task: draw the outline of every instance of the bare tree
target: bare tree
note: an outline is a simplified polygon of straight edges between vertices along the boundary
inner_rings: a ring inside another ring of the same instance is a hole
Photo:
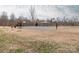
[[[15,15],[13,14],[11,14],[9,22],[9,24],[12,28],[15,24]]]
[[[23,16],[19,16],[19,18],[17,20],[16,27],[17,25],[20,29],[22,27],[23,23],[24,16],[23,18]]]
[[[55,21],[55,18],[51,18],[50,23],[51,21],[51,23]]]
[[[6,20],[8,19],[7,13],[6,12],[2,12],[1,19]]]
[[[31,6],[29,10],[32,22],[35,26],[38,26],[38,23],[36,17],[36,13],[35,6]]]
[[[1,25],[5,25],[4,26],[8,24],[8,17],[6,12],[2,12],[2,14],[0,20]]]
[[[13,14],[11,14],[10,19],[10,21],[14,23],[15,17],[15,15]]]
[[[29,10],[30,15],[32,20],[35,20],[35,7],[33,6],[31,6]]]
[[[16,15],[12,14],[11,13],[10,20],[15,20],[15,16]]]

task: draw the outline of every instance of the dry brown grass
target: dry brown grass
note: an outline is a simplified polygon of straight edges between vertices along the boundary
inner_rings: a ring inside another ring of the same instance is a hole
[[[68,26],[63,26],[65,27],[61,26],[56,30],[55,27],[48,27],[49,30],[45,29],[47,30],[43,30],[37,29],[39,30],[31,28],[30,30],[30,28],[22,29],[17,29],[19,28],[13,29],[8,27],[2,28],[4,27],[0,27],[0,28],[3,32],[7,34],[8,39],[7,40],[11,41],[9,42],[10,44],[4,42],[6,40],[4,37],[5,40],[4,41],[3,40],[5,46],[6,43],[9,47],[9,51],[8,48],[3,51],[1,49],[1,52],[79,52],[79,26],[70,26],[72,27]],[[11,39],[12,37],[12,41]]]

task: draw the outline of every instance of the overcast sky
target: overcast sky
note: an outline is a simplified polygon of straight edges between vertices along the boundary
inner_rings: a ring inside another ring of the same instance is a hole
[[[37,18],[44,19],[55,17],[59,17],[68,16],[66,17],[75,16],[79,16],[79,6],[77,5],[44,5],[46,6],[42,5],[36,6],[37,5],[33,6],[34,8],[35,6],[35,9],[36,13],[35,13],[37,17]],[[27,5],[0,5],[0,15],[1,15],[3,11],[7,12],[8,16],[10,16],[13,12],[17,18],[19,16],[23,16],[29,18],[30,18],[29,9],[31,6]]]

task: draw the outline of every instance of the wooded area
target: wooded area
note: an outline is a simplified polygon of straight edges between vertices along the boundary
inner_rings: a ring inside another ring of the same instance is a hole
[[[16,18],[14,14],[11,14],[10,19],[8,17],[6,12],[3,12],[1,16],[0,17],[0,26],[8,26],[15,25],[20,26],[18,25],[27,26],[35,26],[36,22],[38,25],[39,26],[55,26],[56,24],[56,23],[60,26],[78,26],[79,24],[78,18],[77,17],[73,17],[70,19],[69,19],[65,17],[64,16],[61,20],[59,17],[55,18],[53,18],[45,20],[44,19],[42,20],[38,19],[34,19],[32,16],[33,20],[31,19],[25,18],[21,16],[17,18]]]
[[[23,15],[18,17],[17,19],[16,16],[13,14],[10,15],[10,18],[5,11],[3,11],[1,16],[0,17],[0,26],[13,26],[11,27],[15,26],[13,27],[20,26],[56,26],[56,24],[59,26],[78,26],[79,25],[79,21],[78,16],[66,17],[67,16],[59,17],[53,17],[49,19],[50,18],[46,19],[40,19],[36,17],[36,12],[35,7],[31,6],[29,10],[28,8],[30,16],[30,19],[26,17],[23,17]]]

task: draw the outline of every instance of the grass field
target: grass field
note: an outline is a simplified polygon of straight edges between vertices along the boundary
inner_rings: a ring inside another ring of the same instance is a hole
[[[27,53],[25,52],[32,53],[49,53],[47,52],[52,53],[74,53],[72,52],[77,53],[79,52],[79,27],[77,26],[70,26],[72,27],[68,26],[60,26],[56,31],[55,27],[49,27],[42,29],[40,28],[42,27],[28,27],[21,29],[17,28],[1,27],[0,28],[0,51],[1,53],[5,52],[3,53],[9,53],[7,52],[12,53]]]

